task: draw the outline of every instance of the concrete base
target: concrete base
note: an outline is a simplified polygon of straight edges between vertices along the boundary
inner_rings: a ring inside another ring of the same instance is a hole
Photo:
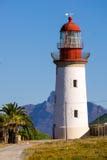
[[[81,128],[77,127],[72,127],[71,129],[71,127],[66,129],[65,127],[60,128],[56,127],[55,130],[54,134],[55,132],[54,138],[57,139],[75,139],[80,138],[84,136],[88,133],[89,129],[88,127]]]

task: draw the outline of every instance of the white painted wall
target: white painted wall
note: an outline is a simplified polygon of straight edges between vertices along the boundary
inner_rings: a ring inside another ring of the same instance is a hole
[[[56,102],[54,110],[54,124],[56,125],[55,130],[55,138],[65,138],[66,134],[66,127],[68,128],[67,133],[67,138],[70,139],[79,138],[83,136],[88,130],[88,123],[87,104],[86,87],[85,68],[85,64],[74,64],[63,67],[57,67],[56,74]],[[74,115],[74,110],[78,110],[78,118],[75,118]],[[77,80],[77,84],[78,86],[77,88],[73,86],[73,80]]]

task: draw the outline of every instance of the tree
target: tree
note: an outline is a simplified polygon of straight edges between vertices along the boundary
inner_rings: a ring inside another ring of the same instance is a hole
[[[26,113],[24,108],[17,105],[19,104],[16,103],[11,103],[4,105],[2,109],[0,110],[1,114],[0,116],[1,122],[0,122],[3,128],[3,130],[5,142],[8,141],[8,143],[15,143],[17,141],[17,137],[21,132],[21,130],[26,130],[26,131],[28,135],[28,137],[26,138],[30,139],[30,135],[31,136],[29,131],[31,130],[35,130],[35,129],[32,122]]]

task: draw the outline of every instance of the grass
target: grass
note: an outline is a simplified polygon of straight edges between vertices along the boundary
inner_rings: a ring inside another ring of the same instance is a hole
[[[85,138],[87,139],[82,139],[69,141],[67,142],[63,141],[51,142],[46,142],[48,143],[34,145],[33,147],[26,150],[25,151],[25,159],[23,160],[107,160],[107,138]]]

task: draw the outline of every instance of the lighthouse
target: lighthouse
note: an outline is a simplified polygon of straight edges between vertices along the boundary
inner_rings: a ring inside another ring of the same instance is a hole
[[[89,55],[88,53],[84,55],[82,51],[83,49],[83,44],[81,34],[81,30],[79,26],[74,23],[71,16],[69,17],[68,18],[68,22],[61,27],[60,32],[60,41],[57,45],[57,46],[59,50],[59,54],[55,55],[53,52],[52,55],[53,61],[56,66],[56,81],[55,98],[54,113],[53,134],[53,138],[58,139],[74,139],[79,138],[84,136],[88,133],[89,129],[88,122],[87,101],[86,84],[86,79],[85,70]]]

